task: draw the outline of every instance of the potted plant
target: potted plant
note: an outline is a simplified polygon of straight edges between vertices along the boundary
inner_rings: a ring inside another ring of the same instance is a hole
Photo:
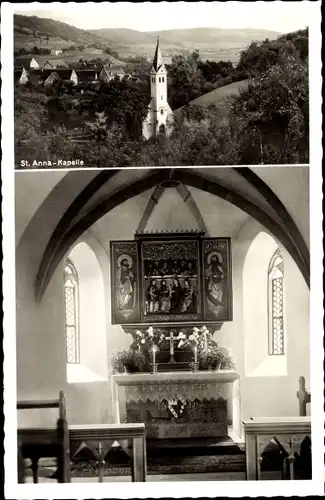
[[[200,368],[204,370],[214,370],[220,367],[219,355],[218,351],[218,347],[212,347],[206,351],[200,351]]]
[[[124,350],[118,351],[113,354],[111,362],[112,363],[112,367],[115,372],[121,373],[126,372],[131,373],[140,372],[144,370],[145,362],[145,356],[140,352],[133,349]]]
[[[218,353],[220,368],[222,370],[234,370],[235,368],[235,360],[233,354],[230,350],[229,348],[222,346],[218,346],[217,351],[218,349]]]
[[[204,370],[231,370],[235,369],[235,363],[233,355],[228,348],[223,346],[215,345],[210,348],[206,351],[200,351],[200,368]]]

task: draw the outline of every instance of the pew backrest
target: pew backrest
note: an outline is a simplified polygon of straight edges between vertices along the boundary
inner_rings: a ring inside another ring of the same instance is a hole
[[[64,392],[60,391],[58,399],[25,401],[17,401],[17,410],[22,410],[52,408],[58,408],[59,412],[58,418],[56,424],[53,428],[40,428],[18,429],[18,478],[19,482],[24,482],[24,458],[30,458],[32,461],[33,481],[38,483],[38,461],[40,458],[52,456],[56,457],[58,467],[56,476],[59,482],[70,482],[70,464],[69,435],[68,426],[66,418],[66,401]]]

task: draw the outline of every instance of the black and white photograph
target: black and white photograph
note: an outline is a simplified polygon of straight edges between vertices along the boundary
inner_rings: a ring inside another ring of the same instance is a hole
[[[323,295],[321,97],[321,2],[105,2],[1,4],[2,199],[5,497],[21,499],[259,497],[324,495]]]
[[[78,481],[144,480],[161,481],[194,480],[254,480],[311,479],[309,319],[309,167],[276,167],[238,169],[231,167],[192,169],[126,169],[55,172],[15,172],[16,211],[17,374],[18,401],[59,397],[59,388],[66,395],[56,411],[63,412],[64,429],[70,436],[70,461],[58,468],[53,459],[41,459],[37,470],[30,428],[19,430],[27,482],[39,475],[39,481],[67,480]],[[45,425],[41,411],[32,417],[22,404],[18,422],[23,425]],[[233,305],[234,313],[225,314],[226,304]]]
[[[20,11],[16,9],[13,20],[14,56],[15,168],[20,169],[38,168],[150,166],[280,164],[309,163],[309,143],[308,2],[267,4],[220,2],[187,4],[183,2],[142,3],[126,8],[119,2],[115,4],[104,3],[93,6],[81,3],[78,8]]]

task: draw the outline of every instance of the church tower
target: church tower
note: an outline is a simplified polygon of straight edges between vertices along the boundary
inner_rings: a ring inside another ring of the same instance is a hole
[[[155,137],[160,133],[168,135],[170,134],[173,121],[173,113],[167,101],[167,71],[163,61],[159,43],[159,38],[158,36],[157,44],[150,73],[150,83],[151,99],[148,108],[148,114],[144,122],[143,129],[143,135],[145,139]]]

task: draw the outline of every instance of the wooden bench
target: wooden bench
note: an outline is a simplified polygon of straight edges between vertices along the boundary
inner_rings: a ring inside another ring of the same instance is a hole
[[[99,482],[103,482],[104,474],[105,456],[116,440],[124,450],[131,458],[132,482],[146,482],[146,440],[145,425],[142,423],[128,423],[124,424],[109,424],[87,425],[69,425],[70,447],[71,451],[80,449],[86,445],[92,452],[97,459],[99,472]]]
[[[311,418],[306,416],[304,417],[266,417],[252,418],[243,422],[245,429],[246,461],[246,480],[261,480],[261,457],[263,450],[272,438],[277,437],[288,454],[287,462],[289,469],[289,479],[295,479],[294,474],[294,464],[298,449],[300,452],[301,444],[305,438],[311,435]]]
[[[25,483],[25,474],[24,459],[29,458],[32,462],[33,482],[38,483],[38,463],[40,458],[53,457],[57,458],[57,472],[56,474],[58,482],[63,483],[70,482],[69,434],[66,416],[66,405],[64,392],[60,390],[59,399],[48,400],[20,401],[17,402],[17,410],[25,410],[51,408],[59,408],[59,416],[57,420],[56,427],[46,428],[24,428],[18,429],[18,483]]]
[[[306,470],[308,478],[311,477],[311,418],[306,416],[307,412],[306,406],[311,402],[311,394],[305,389],[305,379],[302,375],[298,380],[298,385],[297,397],[299,401],[299,417],[271,417],[253,418],[243,422],[245,429],[246,461],[246,472],[247,480],[258,480],[261,476],[261,467],[262,459],[261,455],[264,447],[270,439],[274,440],[282,450],[286,456],[284,458],[282,475],[283,479],[295,479],[295,465],[298,461]],[[282,443],[277,438],[280,434]]]

